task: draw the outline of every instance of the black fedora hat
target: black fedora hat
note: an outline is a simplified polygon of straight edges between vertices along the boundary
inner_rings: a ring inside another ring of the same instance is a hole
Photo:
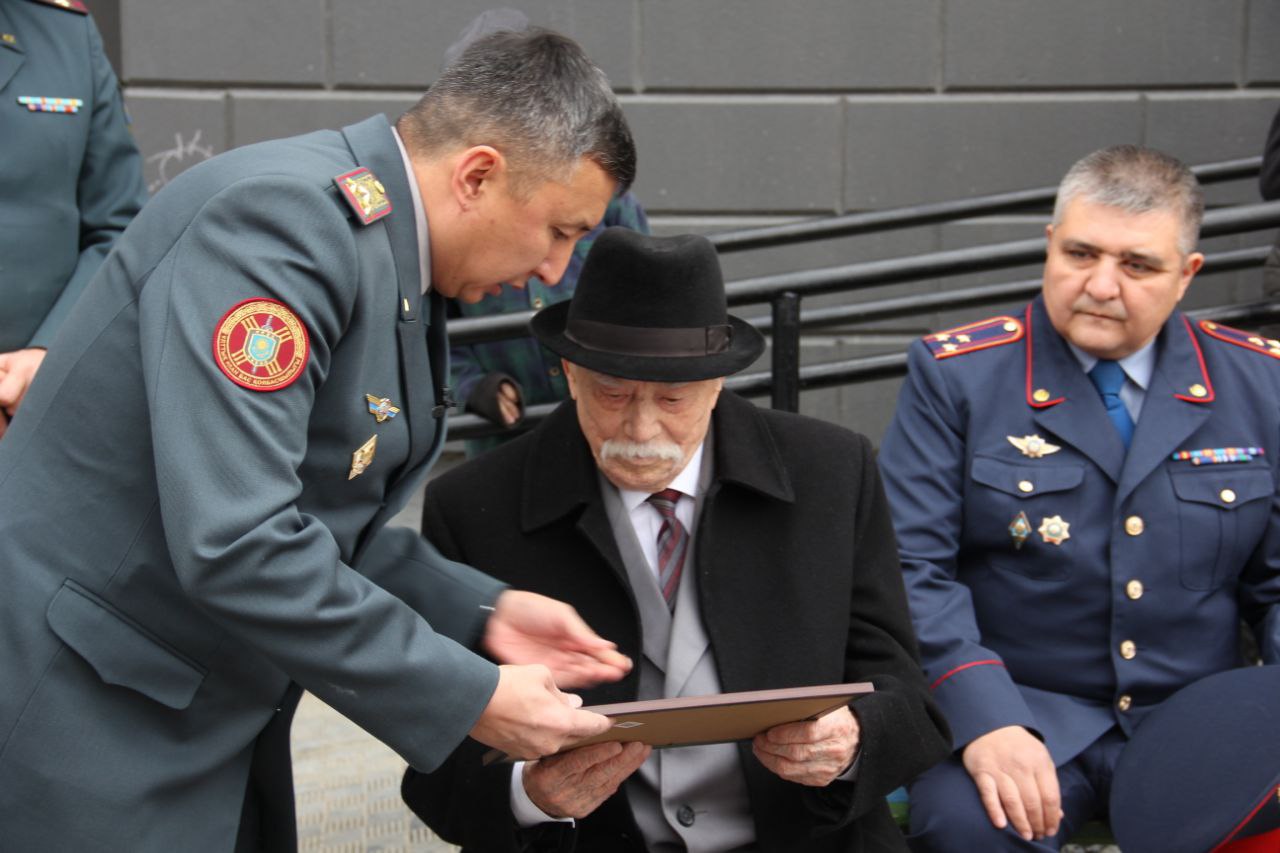
[[[727,313],[724,285],[716,251],[706,238],[695,235],[652,237],[624,228],[608,228],[596,239],[586,259],[573,298],[544,309],[533,317],[530,328],[543,345],[572,363],[615,377],[644,381],[685,382],[728,376],[750,365],[764,349],[764,338],[752,325]]]

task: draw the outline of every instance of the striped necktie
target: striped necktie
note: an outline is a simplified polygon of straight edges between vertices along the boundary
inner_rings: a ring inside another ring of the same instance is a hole
[[[663,520],[657,536],[659,584],[669,609],[674,611],[675,601],[689,540],[688,533],[677,517],[675,507],[682,493],[675,489],[668,488],[651,495],[647,500],[658,512]]]

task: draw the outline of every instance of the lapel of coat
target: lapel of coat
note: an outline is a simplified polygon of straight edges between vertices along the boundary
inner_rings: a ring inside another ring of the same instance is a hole
[[[1180,443],[1198,429],[1211,416],[1215,394],[1200,346],[1186,316],[1175,311],[1166,323],[1157,340],[1158,354],[1150,385],[1147,390],[1117,491],[1117,505],[1124,500],[1151,472],[1174,452]]]
[[[761,555],[776,552],[778,531],[775,526],[745,524],[740,513],[746,503],[773,502],[781,510],[796,499],[791,480],[765,419],[753,404],[729,392],[723,392],[713,413],[714,463],[710,485],[703,498],[695,544],[699,602],[704,625],[715,655],[722,691],[751,690],[778,674],[769,672],[768,637],[795,630],[791,622],[796,614],[777,614],[777,625],[764,625],[745,615],[738,602],[757,601],[769,594],[759,587],[766,580],[761,573],[786,570],[786,566],[776,565]]]
[[[392,204],[392,213],[368,227],[381,227],[385,229],[395,268],[398,285],[398,304],[385,307],[396,314],[397,339],[404,396],[404,414],[409,420],[410,449],[408,460],[391,484],[393,490],[429,462],[443,439],[443,418],[433,418],[432,412],[437,400],[436,388],[442,388],[448,366],[443,300],[433,291],[426,300],[422,295],[416,228],[425,226],[416,222],[412,194],[401,153],[385,117],[379,115],[343,129],[343,133],[358,163],[367,168],[381,181]],[[428,351],[429,336],[432,352]]]
[[[625,570],[600,491],[594,458],[578,424],[575,404],[567,400],[554,410],[532,436],[534,443],[529,452],[523,476],[521,522],[523,532],[528,533],[582,510],[575,526],[609,567],[619,582],[629,589]]]
[[[1038,297],[1026,308],[1027,352],[1025,398],[1035,422],[1089,458],[1114,482],[1118,482],[1125,458],[1125,449],[1117,432],[1111,426],[1100,396],[1063,338],[1052,326],[1044,309],[1042,298]]]
[[[4,6],[0,4],[0,91],[6,86],[25,62],[25,52],[20,38],[4,10]],[[6,93],[6,97],[14,98],[24,94],[39,95],[45,93],[39,92],[14,92]]]

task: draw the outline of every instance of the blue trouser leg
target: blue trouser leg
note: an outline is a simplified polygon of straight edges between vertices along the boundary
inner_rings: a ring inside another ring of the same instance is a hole
[[[978,851],[1056,851],[1077,829],[1090,820],[1105,815],[1110,789],[1110,777],[1126,739],[1117,730],[1111,730],[1071,761],[1057,769],[1064,814],[1059,833],[1051,838],[1029,842],[1023,840],[1010,826],[1000,831],[992,825],[983,807],[974,782],[957,757],[928,770],[908,786],[910,798],[910,833],[908,840],[913,853],[966,853]]]

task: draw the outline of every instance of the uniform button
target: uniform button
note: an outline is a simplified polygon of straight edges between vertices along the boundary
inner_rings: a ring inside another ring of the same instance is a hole
[[[1119,711],[1124,712],[1129,711],[1132,705],[1132,696],[1125,694],[1119,697],[1117,701],[1117,707]]]
[[[1035,402],[1045,402],[1050,398],[1050,393],[1045,389],[1036,389],[1032,396]]]
[[[1139,516],[1135,515],[1127,517],[1124,524],[1126,533],[1131,536],[1138,536],[1142,534],[1146,528],[1143,519]]]
[[[1220,497],[1223,502],[1228,504],[1233,503],[1236,499],[1236,493],[1231,489],[1227,488],[1222,490],[1220,493]]]
[[[1144,586],[1140,580],[1135,579],[1129,581],[1126,585],[1126,595],[1132,600],[1137,600],[1141,598],[1144,592]]]
[[[1130,640],[1126,640],[1120,643],[1120,654],[1125,660],[1130,660],[1136,657],[1137,650],[1134,642]]]
[[[542,297],[535,297],[532,301],[532,305],[534,309],[540,309],[544,307],[545,303]]]
[[[1034,491],[1034,484],[1028,480],[1021,480],[1018,484],[1018,489],[1024,493],[1028,493]]]
[[[693,809],[687,805],[683,805],[678,809],[676,817],[678,822],[685,827],[690,827],[695,823],[696,817]]]
[[[554,366],[548,369],[548,374],[553,377],[558,377],[561,372],[560,368]]]

